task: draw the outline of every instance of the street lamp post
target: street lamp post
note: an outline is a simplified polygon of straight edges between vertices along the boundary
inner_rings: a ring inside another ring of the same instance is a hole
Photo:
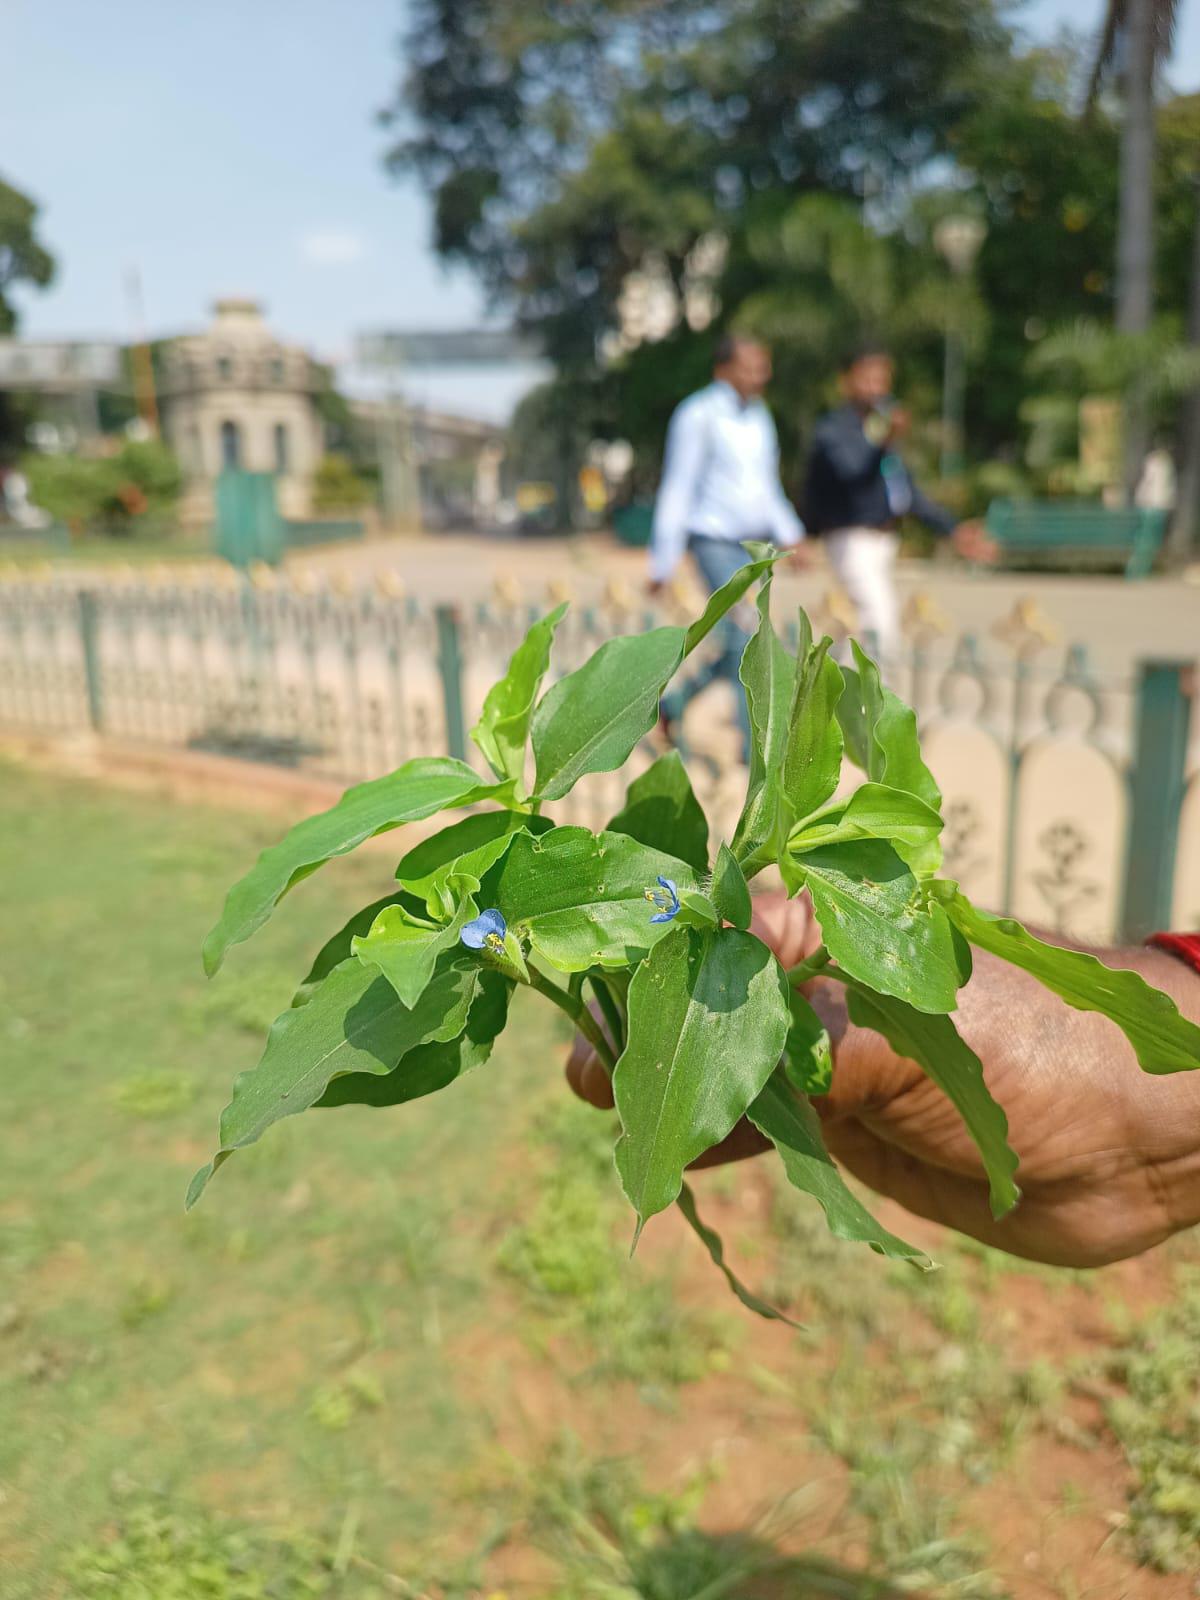
[[[962,471],[965,431],[965,343],[958,315],[958,295],[949,295],[947,301],[943,386],[943,420],[940,471],[945,481]],[[933,244],[958,280],[964,280],[971,270],[986,235],[986,225],[982,219],[970,214],[948,216],[939,221],[933,231]]]

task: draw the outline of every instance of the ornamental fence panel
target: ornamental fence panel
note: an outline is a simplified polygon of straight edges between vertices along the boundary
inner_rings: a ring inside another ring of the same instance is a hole
[[[202,578],[88,580],[39,576],[0,584],[0,726],[20,733],[91,733],[167,747],[218,752],[352,782],[382,774],[414,756],[447,753],[470,759],[469,733],[485,694],[539,610],[511,594],[471,606],[427,603],[383,578],[374,589],[347,591],[314,582],[215,580]],[[946,870],[982,903],[1094,941],[1140,937],[1156,926],[1200,926],[1200,724],[1191,714],[1197,670],[1192,662],[1142,660],[1126,676],[1098,673],[1082,644],[1059,646],[1036,608],[1026,601],[986,635],[957,635],[929,600],[910,602],[904,655],[889,666],[888,679],[917,710],[928,757],[945,795]],[[729,690],[719,684],[695,702],[684,727],[684,753],[698,794],[716,827],[728,835],[744,790]],[[569,610],[555,642],[555,672],[570,672],[607,638],[663,621],[652,609],[609,602]],[[559,820],[598,826],[619,807],[626,782],[657,754],[648,737],[620,773],[594,775],[553,809]],[[813,619],[845,648],[845,625],[833,611]]]

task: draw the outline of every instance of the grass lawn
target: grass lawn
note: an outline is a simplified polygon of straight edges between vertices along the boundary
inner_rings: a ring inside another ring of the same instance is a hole
[[[98,533],[86,533],[71,539],[26,536],[6,531],[0,537],[0,567],[10,562],[23,567],[62,563],[108,565],[130,564],[135,566],[184,560],[193,561],[212,557],[210,541],[205,534],[186,536],[179,532],[136,534],[124,537]]]
[[[259,1596],[549,1597],[553,1600],[773,1600],[895,1594],[1178,1597],[1200,1532],[1200,1423],[1194,1389],[1200,1302],[1196,1251],[1189,1243],[1092,1276],[1034,1271],[921,1230],[945,1268],[926,1278],[829,1239],[808,1208],[753,1165],[704,1177],[697,1192],[748,1277],[806,1322],[802,1335],[749,1319],[671,1218],[652,1225],[632,1265],[606,1122],[560,1089],[561,1018],[526,1006],[488,1065],[444,1094],[396,1111],[334,1110],[285,1122],[223,1169],[195,1213],[181,1210],[188,1177],[209,1154],[219,1109],[326,932],[387,880],[389,861],[378,853],[337,863],[298,889],[289,907],[207,985],[197,952],[228,883],[277,831],[274,824],[0,768],[0,1497],[0,1594],[7,1600],[252,1600]]]

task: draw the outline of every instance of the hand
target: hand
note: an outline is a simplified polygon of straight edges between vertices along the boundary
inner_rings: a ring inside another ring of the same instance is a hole
[[[900,442],[908,435],[911,429],[911,414],[905,407],[897,406],[891,410],[887,417],[888,425],[885,442],[890,445]]]
[[[811,570],[816,563],[816,555],[809,540],[806,537],[788,549],[785,560],[786,565],[795,571],[800,572]]]
[[[971,519],[958,524],[951,534],[951,540],[956,551],[967,560],[990,565],[997,561],[1000,547],[988,532],[983,522],[977,519]]]
[[[1104,1017],[1072,1010],[1022,971],[980,952],[972,979],[961,993],[956,1025],[983,1061],[986,1081],[1008,1116],[1023,1197],[1015,1211],[999,1223],[991,1217],[983,1165],[954,1108],[914,1063],[896,1055],[882,1038],[847,1021],[844,987],[833,980],[816,980],[806,989],[834,1040],[835,1072],[831,1095],[814,1101],[832,1154],[856,1177],[910,1210],[1016,1255],[1056,1265],[1092,1266],[1134,1255],[1200,1220],[1200,1072],[1159,1078],[1143,1075],[1125,1039]],[[754,931],[776,950],[782,963],[793,966],[815,947],[818,936],[807,906],[776,895],[757,899]],[[1107,953],[1109,964],[1132,967],[1171,996],[1192,1019],[1200,1019],[1200,978],[1166,953],[1141,950]],[[594,1103],[612,1104],[607,1077],[573,1050],[567,1074],[576,1090]],[[744,1124],[697,1165],[741,1158],[765,1147],[757,1132]]]

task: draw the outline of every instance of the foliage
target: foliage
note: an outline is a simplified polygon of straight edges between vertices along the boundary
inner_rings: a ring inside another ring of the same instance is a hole
[[[1140,1559],[1164,1572],[1192,1571],[1196,1549],[1200,1546],[1200,1401],[1196,1390],[1195,1352],[1200,1334],[1200,1280],[1193,1271],[1185,1280],[1175,1301],[1157,1314],[1126,1347],[1114,1355],[1109,1371],[1124,1383],[1126,1392],[1109,1403],[1108,1418],[1136,1473],[1128,1529]]]
[[[28,477],[33,501],[72,529],[99,526],[114,532],[135,532],[143,518],[161,516],[172,509],[182,489],[182,472],[173,451],[159,441],[125,441],[114,454],[101,457],[30,454],[21,463]]]
[[[951,318],[970,347],[968,407],[971,441],[980,452],[1011,452],[1023,402],[1041,386],[1025,360],[1046,331],[1082,318],[1105,319],[1113,307],[1118,178],[1118,120],[1104,102],[1079,115],[1083,47],[1023,48],[1002,7],[947,0],[780,7],[776,0],[688,7],[671,0],[564,7],[479,0],[426,0],[414,7],[404,53],[409,69],[387,114],[401,135],[387,157],[394,171],[417,174],[433,197],[437,250],[476,271],[492,297],[541,335],[556,369],[516,430],[542,463],[525,475],[566,481],[562,459],[578,462],[586,438],[623,436],[636,445],[638,487],[656,469],[670,410],[708,375],[714,328],[684,315],[688,262],[701,239],[720,237],[728,257],[712,283],[716,327],[752,328],[774,341],[774,395],[788,486],[801,483],[800,462],[811,419],[830,400],[838,355],[857,330],[887,337],[900,357],[904,396],[931,425],[913,435],[916,458],[933,446],[946,319]],[[1199,95],[1174,97],[1160,108],[1156,187],[1157,299],[1163,313],[1182,319],[1189,298]],[[652,265],[677,301],[678,323],[666,336],[618,338],[629,277]],[[989,229],[973,275],[956,280],[932,243],[936,217],[965,207],[981,216]]]
[[[366,1109],[290,1119],[224,1175],[230,1191],[182,1220],[176,1194],[195,1152],[196,1098],[211,1096],[214,1059],[234,1068],[286,1000],[324,930],[383,893],[393,868],[385,852],[361,851],[304,885],[259,937],[257,953],[207,985],[194,960],[214,888],[270,837],[272,820],[8,767],[0,775],[0,878],[25,915],[0,925],[0,1035],[9,1047],[0,1095],[14,1138],[0,1167],[0,1523],[5,1600],[80,1600],[89,1590],[60,1576],[73,1551],[96,1567],[146,1507],[206,1547],[222,1578],[236,1548],[273,1598],[301,1594],[297,1570],[341,1600],[407,1593],[456,1600],[526,1592],[594,1600],[613,1579],[594,1532],[620,1545],[630,1600],[694,1600],[698,1583],[729,1579],[731,1600],[821,1596],[875,1600],[908,1571],[962,1572],[945,1536],[987,1548],[998,1508],[1024,1507],[1026,1540],[996,1539],[995,1556],[1018,1594],[1028,1587],[1023,1552],[1041,1536],[1066,1542],[1068,1570],[1131,1592],[1139,1583],[1128,1541],[1104,1524],[1132,1481],[1120,1451],[1037,1437],[1076,1416],[1094,1431],[1094,1398],[1058,1399],[1032,1363],[1062,1387],[1082,1349],[1097,1358],[1118,1297],[1126,1302],[1119,1342],[1149,1355],[1165,1346],[1121,1268],[1065,1275],[947,1237],[936,1250],[944,1270],[920,1274],[832,1237],[817,1206],[799,1206],[779,1164],[752,1162],[694,1176],[697,1204],[765,1294],[807,1327],[802,1335],[748,1322],[668,1217],[630,1264],[627,1208],[612,1178],[612,1121],[564,1094],[558,1068],[568,1023],[526,990],[489,1067],[392,1116]],[[1154,1299],[1184,1298],[1196,1244],[1182,1237],[1157,1260]],[[154,1540],[138,1538],[148,1571],[125,1579],[137,1600],[170,1592]],[[566,1293],[551,1293],[507,1253],[530,1236],[538,1264],[556,1261]],[[78,960],[120,927],[120,961]],[[578,1442],[548,1455],[539,1446],[565,1417]],[[629,1480],[611,1454],[639,1464]],[[187,1092],[167,1096],[168,1072]]]
[[[267,1600],[270,1595],[284,1593],[298,1600],[328,1596],[335,1571],[336,1552],[306,1537],[271,1538],[250,1533],[195,1512],[187,1513],[148,1501],[126,1509],[110,1538],[75,1549],[65,1568],[76,1600],[136,1600],[143,1595],[158,1600]]]
[[[36,235],[38,205],[0,178],[0,335],[12,334],[17,324],[17,314],[10,298],[12,287],[27,284],[40,288],[47,287],[54,278],[55,260]]]
[[[221,1120],[220,1149],[189,1189],[191,1206],[222,1163],[281,1119],[315,1105],[392,1105],[422,1097],[485,1065],[515,990],[533,989],[574,1020],[612,1074],[621,1133],[614,1150],[618,1177],[641,1227],[675,1202],[724,1272],[723,1251],[683,1189],[683,1171],[749,1115],[776,1145],[791,1183],[820,1200],[832,1231],[901,1258],[921,1255],[880,1227],[844,1185],[802,1094],[828,1074],[829,1049],[791,994],[815,962],[848,989],[852,1017],[884,1035],[948,1094],[980,1151],[998,1218],[1018,1200],[1005,1116],[951,1018],[975,945],[1024,968],[1077,1008],[1105,1013],[1127,1033],[1144,1070],[1161,1073],[1200,1066],[1200,1030],[1136,975],[1039,941],[1014,922],[977,912],[953,883],[938,880],[941,795],[921,757],[913,713],[881,683],[876,667],[856,645],[854,670],[836,667],[801,612],[797,656],[783,646],[769,613],[773,554],[751,546],[752,561],[714,596],[695,624],[615,638],[539,696],[561,611],[535,624],[487,701],[475,736],[497,775],[488,785],[461,761],[421,759],[350,791],[332,810],[301,823],[234,887],[204,950],[212,974],[230,945],[253,934],[288,890],[331,858],[403,822],[489,801],[493,808],[445,828],[400,862],[398,896],[363,912],[322,950],[296,1003],[276,1020],[257,1068],[240,1076]],[[541,808],[591,773],[617,771],[653,723],[660,697],[678,665],[757,578],[759,623],[742,660],[755,741],[744,812],[731,845],[719,845],[711,872],[677,763],[634,786],[611,831],[548,825]],[[825,942],[809,964],[787,973],[751,932],[746,880],[777,866],[790,893],[809,890]],[[845,751],[868,778],[848,799],[834,801]],[[602,1007],[607,1034],[584,1003],[585,984]]]
[[[321,458],[313,475],[312,502],[315,511],[357,510],[370,502],[373,493],[371,485],[359,474],[346,456],[339,454],[327,454]]]

